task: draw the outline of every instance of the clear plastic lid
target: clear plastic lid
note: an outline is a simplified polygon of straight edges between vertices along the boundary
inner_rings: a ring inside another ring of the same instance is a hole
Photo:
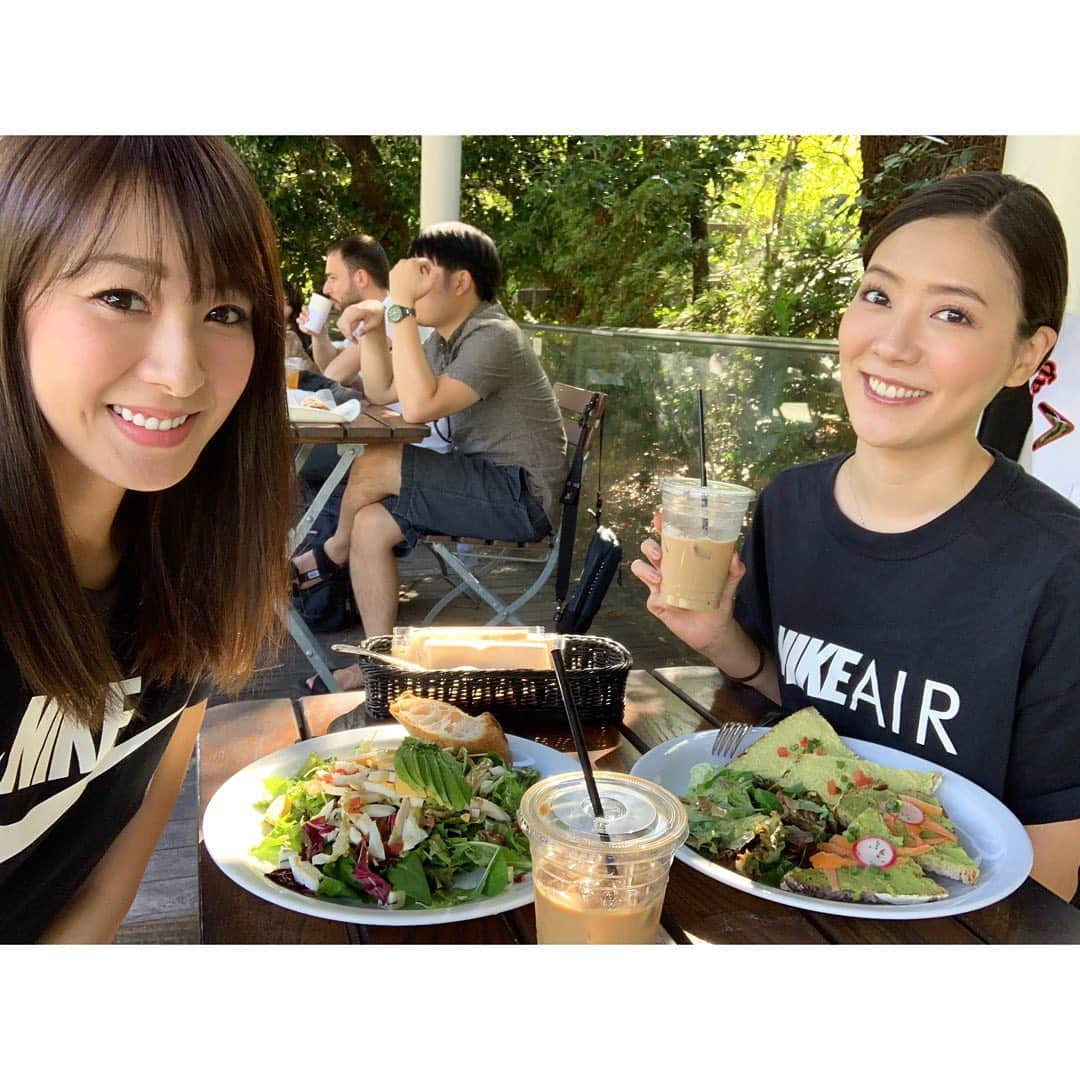
[[[683,843],[688,832],[688,821],[685,809],[677,798],[660,786],[633,776],[598,770],[594,775],[604,814],[603,820],[595,818],[583,774],[579,772],[548,777],[529,788],[522,800],[519,815],[524,830],[530,837],[548,840],[571,847],[589,851],[618,853],[646,857],[658,856]]]
[[[703,487],[698,479],[682,477],[661,478],[660,484],[662,497],[675,498],[730,504],[745,509],[756,496],[756,491],[747,487],[721,481],[709,480]]]

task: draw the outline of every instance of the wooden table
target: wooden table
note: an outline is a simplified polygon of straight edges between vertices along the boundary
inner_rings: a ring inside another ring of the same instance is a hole
[[[293,443],[296,448],[295,467],[298,475],[316,445],[332,445],[337,448],[338,461],[290,533],[289,542],[290,554],[294,553],[307,536],[308,531],[328,500],[355,460],[369,444],[392,441],[417,443],[429,435],[427,425],[407,422],[397,413],[383,406],[364,401],[360,417],[350,423],[298,424],[291,425]],[[331,672],[327,657],[294,605],[290,603],[288,625],[290,634],[324,684],[334,690],[340,689]]]
[[[1030,879],[1016,893],[992,907],[956,917],[910,920],[875,920],[824,915],[766,901],[718,883],[675,860],[663,911],[661,941],[679,944],[779,944],[870,943],[899,944],[1080,943],[1080,912]],[[536,942],[532,905],[502,915],[432,927],[368,927],[301,916],[258,899],[232,883],[217,869],[200,843],[199,870],[201,940],[205,943],[408,943],[507,944]],[[365,722],[363,691],[303,698],[297,703],[284,699],[229,704],[209,709],[198,746],[200,816],[220,784],[243,766],[292,742]],[[587,730],[589,757],[598,768],[627,772],[641,753],[672,737],[709,728],[709,724],[648,672],[636,670],[629,676],[624,722]],[[755,715],[752,693],[727,687],[714,668],[660,669],[659,674],[719,717]],[[508,730],[572,753],[570,734],[561,724],[516,731],[510,723]]]

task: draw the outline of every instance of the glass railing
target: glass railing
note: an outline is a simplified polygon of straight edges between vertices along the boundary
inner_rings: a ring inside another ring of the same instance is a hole
[[[742,483],[759,491],[776,473],[793,464],[821,459],[854,447],[854,437],[841,396],[836,342],[662,331],[583,328],[522,323],[550,379],[602,391],[609,395],[603,452],[604,519],[614,526],[628,554],[635,553],[659,499],[658,478],[664,475],[698,475],[696,389],[702,388],[705,400],[707,461],[710,477]],[[593,505],[597,472],[593,457],[582,498],[582,507]],[[578,532],[579,545],[593,524],[585,514]]]

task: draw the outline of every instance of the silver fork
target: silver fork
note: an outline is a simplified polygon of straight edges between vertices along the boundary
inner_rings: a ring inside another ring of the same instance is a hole
[[[737,748],[744,735],[756,727],[771,727],[779,718],[779,714],[758,719],[752,724],[736,720],[727,720],[720,724],[714,739],[711,752],[713,756],[732,756]],[[669,680],[659,671],[653,670],[651,675],[700,716],[710,724],[715,723],[716,719],[711,712],[691,697],[678,686]]]
[[[727,720],[720,726],[712,743],[711,752],[713,756],[728,758],[732,757],[746,734],[758,727],[769,727],[776,722],[776,718],[763,717],[757,720],[755,724],[751,724],[737,720]]]

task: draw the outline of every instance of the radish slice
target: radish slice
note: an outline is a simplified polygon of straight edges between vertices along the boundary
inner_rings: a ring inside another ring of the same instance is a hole
[[[896,848],[884,837],[870,835],[862,838],[853,845],[853,854],[857,861],[864,866],[880,868],[886,868],[892,865],[896,859]]]
[[[901,809],[899,815],[900,819],[909,824],[921,824],[925,819],[925,814],[918,806],[901,797]]]

